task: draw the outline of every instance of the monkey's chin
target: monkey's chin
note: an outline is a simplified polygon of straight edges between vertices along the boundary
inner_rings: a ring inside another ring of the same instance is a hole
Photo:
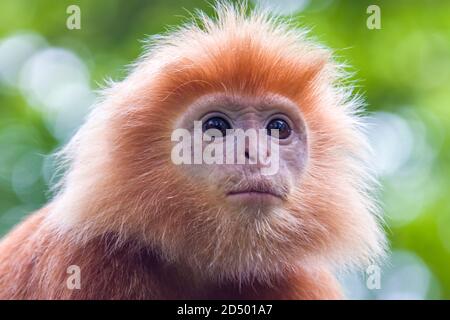
[[[283,201],[281,197],[275,194],[268,192],[242,191],[244,192],[236,192],[227,194],[227,198],[231,203],[247,207],[268,207],[280,205]]]

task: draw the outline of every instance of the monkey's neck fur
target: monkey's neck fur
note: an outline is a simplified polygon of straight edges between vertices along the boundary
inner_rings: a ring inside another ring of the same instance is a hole
[[[163,261],[155,252],[147,247],[138,245],[134,240],[119,241],[116,234],[106,234],[81,245],[71,241],[69,235],[63,236],[45,229],[42,222],[49,209],[43,209],[18,227],[0,244],[1,256],[9,258],[0,260],[0,299],[324,299],[341,297],[340,289],[335,279],[325,270],[310,270],[302,269],[274,280],[269,284],[256,281],[249,283],[229,282],[216,283],[209,281],[202,281],[200,275],[193,275],[191,271]],[[80,269],[80,288],[69,287],[72,275],[67,269],[74,264]]]

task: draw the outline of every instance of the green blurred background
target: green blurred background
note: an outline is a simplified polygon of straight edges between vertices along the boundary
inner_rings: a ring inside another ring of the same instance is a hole
[[[351,65],[358,91],[366,97],[372,118],[369,134],[376,151],[374,162],[382,182],[381,196],[392,252],[382,268],[381,289],[367,290],[365,273],[342,275],[342,281],[350,298],[387,299],[395,298],[450,299],[450,143],[449,137],[450,115],[450,1],[404,1],[258,0],[280,14],[290,14],[294,23],[311,28],[311,36],[335,50],[338,60]],[[169,1],[67,0],[1,0],[0,5],[0,237],[27,214],[43,205],[51,196],[49,189],[55,169],[50,154],[69,139],[79,125],[106,79],[121,80],[126,74],[126,67],[140,55],[143,40],[149,35],[164,32],[168,27],[185,22],[195,7],[212,13],[210,5],[204,0]],[[77,4],[81,10],[81,30],[69,30],[66,26],[67,6]],[[381,9],[381,30],[368,30],[366,7],[376,3]]]

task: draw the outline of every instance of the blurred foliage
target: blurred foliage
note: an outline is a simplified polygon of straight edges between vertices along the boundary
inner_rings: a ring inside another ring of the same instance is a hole
[[[397,157],[384,159],[388,167],[394,162],[398,165],[381,174],[383,189],[381,199],[392,249],[399,252],[407,251],[415,254],[425,265],[432,276],[424,297],[450,299],[450,142],[449,138],[450,110],[450,1],[419,1],[349,1],[315,0],[293,16],[294,23],[310,28],[314,38],[336,50],[337,59],[352,66],[358,91],[366,97],[369,111],[381,115],[381,124],[394,123],[390,134],[399,133],[396,140],[380,134],[378,139],[382,152],[385,144],[395,142],[393,155]],[[3,0],[0,4],[0,69],[5,55],[10,58],[15,52],[2,52],[1,43],[6,39],[22,33],[39,35],[49,47],[62,48],[73,53],[86,65],[89,72],[89,88],[99,89],[107,77],[117,80],[124,77],[127,66],[140,55],[143,41],[149,35],[164,32],[170,27],[186,21],[195,7],[212,13],[209,3],[202,0],[153,0],[149,1],[133,0],[124,1],[112,0],[71,0],[53,1]],[[0,235],[5,233],[26,215],[43,205],[51,197],[49,189],[52,166],[47,156],[67,140],[54,135],[45,107],[38,103],[33,106],[20,84],[0,81]],[[75,3],[81,8],[82,30],[67,30],[66,25],[66,7]],[[381,30],[370,30],[366,27],[367,7],[375,3],[381,7]],[[383,131],[374,131],[375,138]],[[401,152],[407,145],[407,154]],[[405,161],[397,163],[399,157]]]

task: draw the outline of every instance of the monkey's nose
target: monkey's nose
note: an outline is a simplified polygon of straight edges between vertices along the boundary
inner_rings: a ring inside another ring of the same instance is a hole
[[[252,147],[255,148],[250,150],[250,146],[246,146],[244,153],[246,160],[255,163],[259,162],[260,160],[265,161],[267,161],[267,158],[271,156],[271,152],[269,148],[260,145]]]
[[[254,154],[251,153],[249,148],[246,148],[244,153],[246,160],[247,163],[251,163],[256,164],[258,159],[258,157],[257,150],[251,150],[256,152],[252,153]]]

